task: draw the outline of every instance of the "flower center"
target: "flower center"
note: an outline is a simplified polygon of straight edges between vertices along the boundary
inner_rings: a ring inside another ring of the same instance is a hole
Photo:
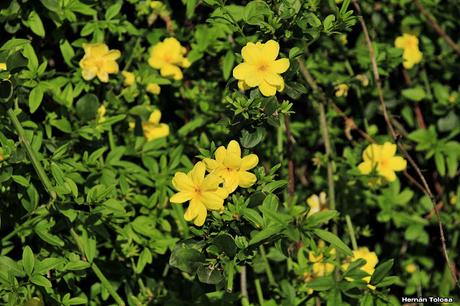
[[[269,64],[266,62],[260,62],[257,68],[257,70],[261,72],[264,72],[268,71],[269,67]]]
[[[195,194],[199,196],[200,194],[201,196],[201,189],[197,187],[195,187],[194,192]]]
[[[389,164],[389,160],[387,159],[382,159],[380,162],[381,168],[388,168]]]

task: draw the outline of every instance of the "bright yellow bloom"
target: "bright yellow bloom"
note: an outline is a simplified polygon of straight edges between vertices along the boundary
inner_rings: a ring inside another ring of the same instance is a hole
[[[186,174],[182,172],[177,172],[172,181],[173,186],[178,192],[169,199],[173,203],[183,203],[189,201],[189,205],[184,215],[185,221],[192,221],[193,219],[195,225],[200,226],[204,224],[207,214],[207,210],[211,210],[220,211],[224,209],[224,200],[227,198],[228,194],[225,189],[218,186],[222,183],[222,179],[216,175],[211,173],[205,176],[206,168],[205,164],[202,162],[198,162],[191,171]]]
[[[409,263],[411,264],[408,264],[405,268],[406,271],[411,274],[417,271],[417,266],[413,263]]]
[[[346,97],[348,94],[349,86],[346,84],[342,84],[344,83],[340,84],[335,87],[336,91],[335,93],[336,97]]]
[[[1,63],[0,61],[0,71],[2,71],[7,70],[7,66],[6,63]]]
[[[124,80],[123,85],[127,87],[132,85],[135,84],[136,80],[135,74],[131,72],[126,71],[122,71],[121,75],[122,74],[124,78]]]
[[[104,122],[105,120],[106,108],[103,104],[98,108],[97,113],[97,122],[100,123]]]
[[[404,33],[403,35],[396,38],[395,41],[395,47],[403,49],[403,67],[410,70],[413,66],[421,61],[423,57],[423,53],[420,51],[418,46],[419,42],[418,38],[415,36],[410,34]]]
[[[310,208],[307,217],[312,215],[322,210],[320,209],[326,205],[326,194],[327,193],[321,192],[319,196],[315,194],[314,194],[307,199],[307,203]]]
[[[371,173],[375,168],[378,175],[385,178],[389,182],[396,180],[396,176],[395,171],[401,171],[406,169],[407,163],[405,159],[399,156],[395,156],[396,150],[397,149],[396,145],[386,141],[383,145],[376,144],[372,144],[367,147],[364,151],[362,156],[364,161],[360,164],[358,166],[359,171],[363,174],[367,175]]]
[[[85,80],[91,80],[97,76],[101,82],[108,82],[109,74],[118,73],[119,69],[118,65],[116,61],[121,55],[120,50],[110,50],[106,44],[96,43],[94,44],[83,44],[83,48],[85,52],[84,56],[81,60],[79,64],[82,69],[82,75]]]
[[[147,91],[151,93],[156,95],[160,94],[161,90],[161,89],[159,85],[154,83],[149,83],[146,88]]]
[[[215,151],[215,159],[206,158],[203,160],[207,167],[208,171],[220,177],[224,180],[224,188],[230,193],[236,190],[238,186],[245,188],[251,187],[257,180],[256,175],[247,171],[253,168],[258,164],[258,156],[254,154],[251,154],[241,158],[241,149],[239,144],[235,140],[231,140],[227,147],[221,146]]]
[[[334,270],[335,266],[331,263],[325,262],[323,249],[325,248],[325,243],[321,239],[318,243],[318,249],[316,253],[312,251],[308,252],[308,257],[309,261],[313,263],[312,268],[313,274],[313,278],[325,276],[329,274]],[[335,248],[332,248],[326,255],[330,256],[330,257],[334,258],[336,254]]]
[[[289,59],[285,58],[276,60],[278,56],[280,47],[278,43],[274,40],[270,40],[265,43],[258,42],[256,43],[249,42],[242,49],[241,54],[244,61],[233,69],[233,75],[235,79],[245,82],[240,84],[238,88],[254,87],[258,87],[261,92],[264,96],[274,96],[277,91],[282,91],[284,88],[284,80],[279,74],[286,72],[290,65]]]
[[[158,110],[156,110],[151,113],[148,122],[143,122],[142,125],[143,130],[145,138],[149,141],[168,136],[169,134],[169,127],[168,125],[164,123],[160,123],[161,116],[161,112]]]
[[[187,68],[191,65],[188,59],[184,57],[186,50],[180,43],[177,39],[170,37],[172,38],[167,38],[162,42],[160,42],[153,47],[150,52],[150,57],[148,61],[149,65],[156,69],[160,69],[161,76],[166,77],[171,77],[176,80],[181,80],[183,77],[182,70],[178,67]]]
[[[369,283],[372,275],[378,262],[378,260],[377,256],[375,252],[370,252],[368,248],[366,247],[361,247],[357,249],[359,250],[355,250],[352,252],[353,256],[347,259],[347,260],[342,266],[343,269],[346,270],[351,262],[353,262],[359,259],[363,259],[367,262],[359,269],[370,275],[362,278],[365,282]],[[352,279],[350,278],[346,278],[347,280],[352,281]],[[373,286],[369,287],[372,289]]]

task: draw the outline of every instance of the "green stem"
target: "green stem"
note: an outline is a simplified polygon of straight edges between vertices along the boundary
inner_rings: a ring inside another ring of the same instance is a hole
[[[234,264],[233,262],[229,262],[226,267],[227,273],[228,273],[227,278],[227,283],[226,288],[227,292],[231,292],[233,291],[234,275],[235,274],[234,269]]]
[[[255,279],[255,286],[259,303],[261,305],[263,305],[264,304],[263,293],[261,286],[260,281],[259,279]]]
[[[13,125],[17,132],[20,141],[24,147],[37,174],[44,187],[52,199],[52,200],[56,200],[56,193],[52,190],[53,188],[51,182],[48,177],[36,154],[32,148],[27,138],[24,130],[16,115],[12,109],[8,109],[8,114]]]
[[[271,270],[269,262],[266,256],[266,253],[264,248],[263,245],[260,245],[259,248],[264,264],[265,268],[265,272],[266,272],[269,283],[271,286],[275,286],[276,284],[275,279]]]
[[[113,133],[112,128],[111,126],[108,132],[108,137],[110,149],[112,150],[116,147]]]
[[[127,305],[125,303],[112,286],[108,280],[96,264],[96,263],[92,262],[91,267],[93,271],[102,284],[117,303],[119,306],[123,306]],[[84,249],[81,241],[80,238],[73,228],[72,229],[71,227],[70,232],[82,256],[84,256]]]
[[[246,271],[247,273],[246,266],[241,266],[240,271],[240,284],[241,298],[241,302],[242,306],[248,306],[250,305],[248,297],[247,284],[247,276]]]
[[[345,217],[347,225],[348,230],[350,237],[353,249],[353,250],[357,250],[358,248],[358,247],[357,243],[353,226],[350,216],[347,214]]]

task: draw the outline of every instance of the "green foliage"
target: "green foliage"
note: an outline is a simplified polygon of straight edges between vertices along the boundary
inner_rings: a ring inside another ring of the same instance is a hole
[[[376,185],[377,173],[363,175],[357,167],[371,136],[377,143],[392,142],[384,122],[366,40],[351,1],[253,0],[248,1],[198,0],[166,1],[134,0],[101,1],[67,0],[13,0],[0,2],[0,63],[6,66],[0,69],[0,282],[0,305],[261,305],[401,305],[400,296],[459,296],[440,249],[441,240],[431,200],[439,209],[451,262],[459,265],[458,249],[460,210],[459,162],[460,154],[458,55],[431,27],[412,1],[359,1],[371,36],[388,111],[400,137],[399,142],[412,156],[435,193],[432,200],[419,189],[421,182],[412,164],[394,181]],[[170,197],[177,191],[171,181],[177,172],[188,172],[202,158],[213,158],[217,148],[234,139],[240,144],[244,155],[257,154],[260,163],[252,170],[258,181],[248,188],[239,188],[225,200],[224,211],[208,211],[205,225],[199,228],[183,219],[188,204],[171,204]],[[265,42],[273,39],[280,44],[279,58],[289,59],[289,69],[282,74],[284,90],[268,98],[256,87],[241,92],[232,70],[244,60],[241,50],[248,42]],[[81,60],[85,55],[84,44],[104,43],[112,50],[120,50],[119,73],[110,73],[108,82],[83,79]],[[185,48],[190,67],[181,67],[184,79],[174,80],[148,64],[151,48],[170,36],[176,38]],[[455,36],[460,27],[457,1],[421,1],[445,31]],[[407,70],[403,68],[403,50],[395,47],[395,39],[404,33],[417,35],[423,60]],[[143,133],[151,113],[158,108],[162,113],[161,123],[169,125],[169,136],[148,141]],[[365,246],[379,258],[368,270],[369,258],[354,257]],[[326,192],[324,203],[319,196],[317,211],[306,201],[311,195]],[[122,70],[135,73],[134,85],[127,85]],[[160,95],[147,90],[149,83],[161,86]],[[347,94],[337,94],[337,85],[347,85]],[[305,68],[319,88],[305,80]],[[353,222],[350,229],[344,220],[347,214]]]

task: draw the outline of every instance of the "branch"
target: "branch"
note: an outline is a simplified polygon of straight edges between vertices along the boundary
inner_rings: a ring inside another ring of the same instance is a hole
[[[400,135],[397,134],[391,122],[389,113],[388,113],[384,99],[378,68],[372,43],[365,20],[364,20],[358,0],[352,0],[354,6],[358,14],[358,18],[360,22],[365,38],[369,52],[376,87],[380,103],[387,126],[394,140],[405,157],[415,170],[421,181],[422,181],[423,191],[430,199],[435,211],[441,239],[441,245],[446,263],[448,266],[453,280],[458,288],[460,288],[454,266],[451,263],[447,250],[445,236],[439,212],[436,206],[433,194],[422,172],[414,160],[400,142]]]
[[[419,10],[425,17],[430,25],[446,42],[459,56],[460,54],[460,48],[452,39],[441,27],[437,22],[428,12],[425,8],[420,2],[419,0],[414,0],[415,5],[416,5]]]

